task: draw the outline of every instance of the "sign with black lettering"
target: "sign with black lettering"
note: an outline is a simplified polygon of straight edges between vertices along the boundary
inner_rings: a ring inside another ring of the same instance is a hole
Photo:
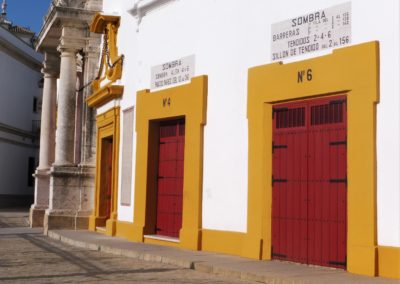
[[[191,55],[183,58],[174,60],[155,66],[151,68],[151,89],[156,89],[170,87],[172,86],[189,82],[194,75],[195,63],[195,56]]]
[[[171,105],[171,100],[168,96],[168,98],[163,98],[162,103],[163,107],[168,107],[166,106],[170,107]]]
[[[351,2],[346,3],[310,13],[281,22],[272,25],[271,51],[272,51],[271,57],[272,61],[281,60],[290,57],[307,54],[321,50],[330,49],[350,44],[351,42]]]
[[[297,72],[297,83],[303,83],[305,81],[312,81],[313,78],[312,73],[312,69],[309,69],[305,70],[301,70]]]

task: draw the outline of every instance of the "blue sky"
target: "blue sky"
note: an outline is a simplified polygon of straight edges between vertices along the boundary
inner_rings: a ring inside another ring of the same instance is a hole
[[[51,0],[7,0],[7,18],[15,25],[26,27],[28,27],[37,34],[40,32],[41,27],[43,23],[43,18],[46,14],[50,6]],[[0,6],[3,1],[4,0],[0,0]]]

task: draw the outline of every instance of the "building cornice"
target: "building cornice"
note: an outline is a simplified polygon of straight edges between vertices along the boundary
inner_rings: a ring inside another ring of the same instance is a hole
[[[88,29],[93,17],[97,11],[88,10],[79,8],[73,8],[65,6],[56,6],[52,5],[48,13],[45,18],[45,22],[40,32],[36,41],[35,46],[36,50],[56,49],[58,45],[62,30],[62,26],[65,26],[81,28],[86,28]]]
[[[36,139],[38,138],[38,135],[29,131],[23,130],[0,122],[0,132],[4,132],[19,136],[23,138]]]
[[[26,52],[6,38],[0,35],[0,51],[2,51],[35,71],[40,72],[41,67],[42,65],[40,61],[32,56]],[[32,52],[36,52],[34,50],[27,46],[26,48],[30,48]]]
[[[0,121],[0,142],[22,146],[29,147],[38,148],[39,136],[37,133],[32,132],[20,129],[7,124],[1,123]]]

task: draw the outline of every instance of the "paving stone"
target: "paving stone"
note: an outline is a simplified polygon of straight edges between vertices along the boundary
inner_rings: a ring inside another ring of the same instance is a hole
[[[359,276],[347,272],[343,270],[305,265],[280,261],[261,261],[215,253],[184,250],[177,248],[131,242],[123,239],[83,230],[79,231],[65,230],[48,231],[48,237],[43,235],[40,229],[20,228],[12,227],[17,224],[25,224],[20,219],[26,218],[24,214],[16,214],[0,212],[0,254],[4,256],[0,261],[0,282],[11,283],[21,282],[38,283],[69,283],[74,282],[129,283],[250,283],[295,284],[342,284],[365,283],[400,284],[399,280]]]

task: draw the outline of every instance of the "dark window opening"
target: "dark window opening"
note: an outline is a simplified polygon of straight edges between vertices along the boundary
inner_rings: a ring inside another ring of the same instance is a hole
[[[34,186],[34,179],[33,175],[35,171],[35,158],[33,157],[29,157],[28,160],[28,186],[30,187]]]
[[[37,97],[33,97],[33,112],[36,113],[38,112],[38,99]]]

